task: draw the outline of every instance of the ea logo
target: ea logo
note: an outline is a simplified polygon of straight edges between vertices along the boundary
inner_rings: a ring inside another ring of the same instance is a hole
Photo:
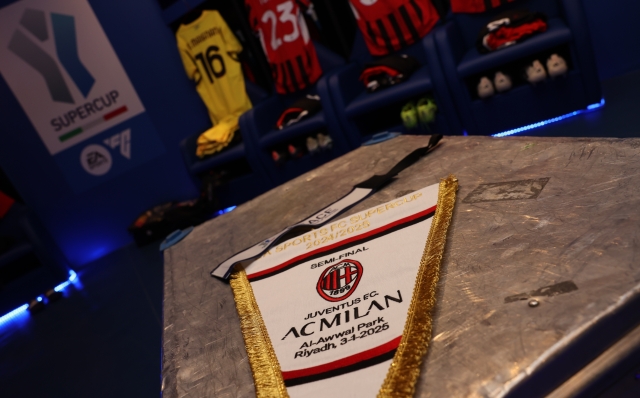
[[[328,301],[335,302],[343,300],[349,297],[356,289],[363,273],[363,267],[358,261],[346,259],[324,270],[317,283],[317,292],[322,298]]]
[[[100,145],[92,144],[83,149],[80,156],[80,161],[83,168],[91,175],[100,176],[106,174],[110,169],[112,165],[112,159],[111,155],[107,149]]]

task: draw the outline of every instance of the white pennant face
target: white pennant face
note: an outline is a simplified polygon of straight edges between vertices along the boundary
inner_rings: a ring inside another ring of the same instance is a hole
[[[404,328],[418,270],[438,198],[438,185],[433,185],[381,205],[339,220],[278,245],[247,267],[246,271],[281,368],[289,394],[293,397],[375,396],[382,384]]]

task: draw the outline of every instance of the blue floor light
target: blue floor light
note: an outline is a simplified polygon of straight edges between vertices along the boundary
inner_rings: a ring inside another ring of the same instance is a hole
[[[216,216],[218,216],[229,212],[235,209],[238,206],[232,206],[218,211],[216,214]]]
[[[57,292],[59,292],[63,290],[72,282],[77,279],[77,273],[72,270],[70,270],[69,275],[70,275],[68,280],[55,287],[54,290]]]
[[[603,97],[599,103],[592,104],[588,106],[587,105],[587,110],[592,110],[597,109],[605,105],[605,101]]]
[[[0,326],[9,322],[17,318],[24,313],[26,313],[29,307],[29,304],[25,304],[0,317]],[[68,280],[60,284],[53,289],[57,292],[59,292],[65,289],[70,283],[74,282],[77,278],[77,274],[74,270],[70,270]],[[37,301],[42,302],[44,297],[38,296],[36,299]]]
[[[575,111],[570,113],[553,118],[542,121],[524,126],[491,135],[493,137],[504,137],[519,133],[525,131],[545,126],[546,125],[564,120],[572,117],[598,109],[604,106],[605,102],[604,98],[598,103],[592,104],[588,106],[584,109]]]
[[[29,306],[28,304],[25,304],[21,306],[6,314],[1,317],[0,318],[0,326],[15,319],[22,314],[26,312]]]

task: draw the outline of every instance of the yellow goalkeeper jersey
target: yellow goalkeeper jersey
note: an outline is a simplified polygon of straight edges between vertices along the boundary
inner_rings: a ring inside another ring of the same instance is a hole
[[[251,108],[251,103],[246,93],[241,66],[237,55],[242,51],[242,47],[217,10],[205,10],[198,19],[187,25],[181,25],[176,34],[178,48],[188,77],[195,82],[197,91],[206,105],[213,124],[217,124],[223,119],[230,116],[239,117],[242,113]]]

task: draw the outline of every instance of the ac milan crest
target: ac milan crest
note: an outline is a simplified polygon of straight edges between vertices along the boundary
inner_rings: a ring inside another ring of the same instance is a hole
[[[355,290],[362,276],[363,268],[359,262],[354,260],[346,259],[324,270],[317,283],[317,292],[323,298],[328,301],[335,302],[343,300],[349,297]]]

